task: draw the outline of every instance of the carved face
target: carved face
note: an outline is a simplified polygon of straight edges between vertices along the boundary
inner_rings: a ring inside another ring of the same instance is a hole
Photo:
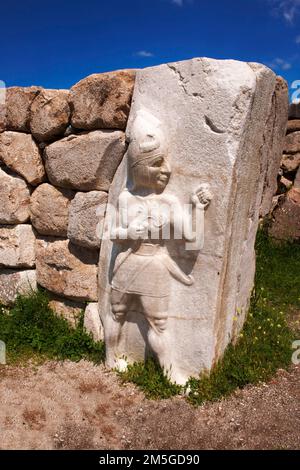
[[[152,189],[158,192],[162,192],[165,188],[169,181],[171,171],[169,163],[164,155],[157,155],[152,158],[142,161],[133,168],[133,174],[134,184],[136,188],[143,188]]]

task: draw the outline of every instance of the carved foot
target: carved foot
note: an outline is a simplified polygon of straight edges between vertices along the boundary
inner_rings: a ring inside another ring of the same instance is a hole
[[[174,370],[170,370],[167,375],[168,375],[169,379],[171,382],[181,386],[185,386],[188,380],[189,379],[181,374],[181,373]]]
[[[123,372],[127,370],[128,366],[128,365],[127,361],[123,358],[118,358],[112,357],[114,358],[107,358],[105,362],[105,366],[109,369],[115,369],[119,371],[119,372]]]
[[[126,360],[122,358],[119,358],[115,360],[114,367],[117,371],[122,372],[123,372],[127,371],[128,365],[127,361]]]

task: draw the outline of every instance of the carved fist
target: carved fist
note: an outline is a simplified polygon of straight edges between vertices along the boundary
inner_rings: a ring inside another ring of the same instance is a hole
[[[213,197],[212,193],[211,193],[209,184],[205,183],[200,186],[200,188],[191,196],[192,203],[196,206],[202,205],[204,208],[207,208]]]

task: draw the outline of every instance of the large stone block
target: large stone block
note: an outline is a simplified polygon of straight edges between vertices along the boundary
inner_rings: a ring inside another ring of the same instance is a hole
[[[30,268],[35,266],[35,236],[31,225],[22,224],[15,226],[0,226],[0,266],[12,268],[16,267],[25,268]]]
[[[283,154],[281,164],[281,166],[284,172],[294,172],[300,165],[300,151],[299,153],[287,154]]]
[[[67,236],[67,235],[70,202],[74,197],[76,193],[71,190],[57,188],[47,183],[46,183],[39,186],[32,194],[30,202],[30,207],[31,221],[36,230],[43,235],[47,235],[61,237]]]
[[[0,269],[0,303],[7,305],[11,305],[15,301],[18,294],[29,294],[36,290],[37,286],[36,281],[36,274],[35,270],[24,270],[20,271],[9,269]]]
[[[273,220],[271,226],[269,230],[269,235],[274,238],[278,240],[287,240],[291,241],[295,240],[300,241],[300,188],[295,187],[290,190],[286,195],[281,197],[277,206],[273,212]]]
[[[93,251],[82,248],[72,244],[69,240],[50,238],[39,238],[36,242],[36,258],[37,282],[48,290],[61,296],[76,300],[83,301],[87,300],[94,301],[97,299],[97,266],[98,254]]]
[[[276,92],[276,75],[263,65],[203,58],[159,66],[138,71],[127,129],[129,145],[127,155],[118,169],[110,190],[106,218],[107,236],[102,240],[99,265],[99,310],[104,327],[108,367],[123,367],[125,362],[142,361],[150,353],[155,354],[174,382],[183,383],[191,376],[198,377],[200,372],[210,370],[223,353],[228,343],[237,337],[246,317],[255,274],[255,252],[254,247],[264,186],[269,165],[264,159],[271,159],[271,152],[266,143],[274,139],[279,146],[282,133],[281,117],[271,113],[282,113],[274,103]],[[120,216],[113,231],[109,229],[112,216],[117,208]],[[282,102],[286,102],[285,87],[282,83]],[[196,232],[192,230],[193,221],[198,223]],[[276,123],[272,136],[271,122]],[[190,212],[184,211],[188,203]]]
[[[300,189],[300,165],[299,168],[298,168],[294,182],[294,186],[296,189]]]
[[[294,154],[300,152],[300,131],[297,131],[286,135],[283,151],[287,154]]]
[[[74,329],[78,324],[82,313],[85,309],[85,304],[67,299],[60,298],[54,295],[49,302],[49,307],[59,316],[64,318],[69,324]]]
[[[45,151],[46,163],[46,169],[50,182],[56,186],[75,189],[82,191],[102,190],[108,191],[115,172],[124,154],[125,148],[125,137],[123,132],[119,131],[94,131],[86,134],[76,136],[72,135],[46,147]]]
[[[42,142],[51,140],[63,135],[69,123],[70,117],[70,109],[68,99],[69,94],[68,90],[42,90],[33,103],[31,107],[30,120],[30,128],[33,135],[38,141]]]
[[[30,127],[29,123],[30,119],[30,109],[33,102],[36,97],[42,89],[41,87],[31,86],[33,87],[11,87],[6,90],[6,129],[11,130],[23,132],[30,132]]]
[[[101,242],[101,229],[105,214],[108,195],[104,192],[98,191],[93,191],[86,193],[77,193],[71,203],[70,208],[68,231],[68,238],[74,243],[78,245],[92,249],[99,249]]]
[[[295,132],[296,131],[300,131],[300,119],[297,119],[293,120],[289,120],[287,126],[287,133]]]
[[[70,91],[70,99],[73,108],[72,119],[72,126],[79,129],[93,130],[98,129],[125,129],[129,113],[135,77],[135,70],[122,70],[108,73],[90,75],[73,86]]]
[[[101,322],[98,309],[98,303],[89,303],[86,308],[85,310],[84,317],[84,326],[86,330],[92,337],[95,342],[102,341],[104,338],[104,334],[102,322]]]
[[[43,163],[38,146],[37,145],[30,134],[26,134],[17,132],[8,131],[2,133],[0,136],[0,160],[4,162],[6,166],[24,178],[30,185],[39,185],[45,178],[45,172]]]
[[[289,106],[289,119],[292,120],[296,119],[300,119],[300,103],[291,103]]]
[[[272,105],[265,128],[264,141],[264,145],[262,149],[262,171],[265,175],[265,179],[260,181],[263,186],[263,193],[261,201],[260,216],[263,217],[270,213],[273,197],[276,193],[277,189],[277,179],[282,157],[283,145],[286,132],[288,109],[289,104],[288,99],[288,90],[287,83],[280,77],[276,77],[276,86],[272,101]],[[261,188],[259,188],[259,195],[261,191]]]
[[[13,176],[4,171],[0,167],[0,224],[13,224],[24,223],[28,221],[30,214],[29,210],[30,196],[30,191],[25,181],[21,178],[17,176]]]

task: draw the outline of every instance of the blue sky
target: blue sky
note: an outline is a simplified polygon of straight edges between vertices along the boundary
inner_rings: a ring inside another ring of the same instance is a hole
[[[25,2],[2,2],[0,11],[1,19],[2,49],[0,64],[0,78],[9,86],[17,85],[21,86],[38,85],[50,88],[68,88],[88,74],[125,68],[141,68],[162,63],[196,57],[229,58],[266,63],[290,82],[300,79],[300,0],[124,0],[46,1],[29,0]]]

